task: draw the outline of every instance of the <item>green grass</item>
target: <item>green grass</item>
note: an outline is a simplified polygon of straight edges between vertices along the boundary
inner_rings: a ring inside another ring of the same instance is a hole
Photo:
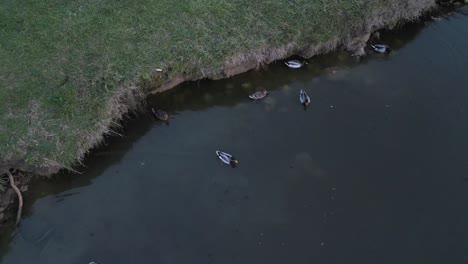
[[[5,159],[21,159],[32,165],[46,165],[53,161],[68,167],[77,160],[79,151],[97,128],[99,121],[108,116],[105,102],[116,92],[117,88],[139,79],[149,79],[156,68],[164,68],[170,75],[181,72],[199,76],[201,68],[217,69],[227,58],[264,47],[272,47],[293,43],[299,46],[309,43],[319,43],[349,31],[353,26],[361,24],[370,12],[410,1],[406,0],[370,0],[136,0],[77,0],[73,1],[53,0],[1,0],[0,8],[0,156]]]

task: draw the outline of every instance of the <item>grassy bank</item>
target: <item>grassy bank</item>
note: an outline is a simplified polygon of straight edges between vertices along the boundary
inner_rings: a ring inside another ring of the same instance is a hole
[[[128,110],[128,102],[121,102],[137,95],[143,95],[180,72],[195,79],[205,76],[221,76],[226,61],[269,48],[289,46],[288,52],[298,51],[309,44],[325,43],[357,31],[363,31],[365,26],[373,23],[368,19],[379,19],[384,12],[387,16],[375,24],[393,23],[402,18],[411,18],[436,0],[262,0],[258,1],[246,0],[141,0],[135,1],[83,0],[69,1],[47,0],[24,1],[5,0],[0,3],[0,154],[2,160],[23,160],[27,165],[51,167],[71,166],[106,132],[111,121]],[[155,68],[164,69],[164,75],[156,74]]]

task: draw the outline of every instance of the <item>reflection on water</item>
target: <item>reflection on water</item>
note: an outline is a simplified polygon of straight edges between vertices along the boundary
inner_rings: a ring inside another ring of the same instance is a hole
[[[15,236],[2,238],[4,246],[2,263],[88,263],[92,260],[106,263],[466,263],[468,250],[466,173],[468,169],[466,158],[468,124],[466,110],[468,95],[466,70],[468,66],[468,18],[456,13],[445,21],[410,25],[401,32],[385,34],[382,40],[396,49],[389,57],[375,54],[359,60],[341,52],[315,58],[303,69],[290,70],[279,62],[228,80],[187,83],[178,88],[151,98],[148,106],[167,110],[171,117],[169,125],[155,120],[148,112],[126,121],[120,137],[114,137],[88,157],[80,175],[70,174],[58,175],[49,180],[37,182],[29,195],[25,218]],[[214,152],[218,148],[235,155],[241,161],[235,170],[219,162]],[[305,89],[312,99],[310,107],[304,112],[298,100],[299,89]],[[261,102],[253,102],[246,96],[263,88],[271,93]]]

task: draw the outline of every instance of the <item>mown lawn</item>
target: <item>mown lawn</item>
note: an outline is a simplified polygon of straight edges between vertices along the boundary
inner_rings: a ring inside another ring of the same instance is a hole
[[[157,67],[170,73],[183,72],[198,75],[201,67],[215,69],[229,57],[264,47],[271,47],[292,43],[298,45],[326,41],[361,23],[369,12],[408,2],[409,0],[370,0],[134,0],[77,0],[73,1],[53,0],[1,0],[0,6],[0,156],[4,159],[13,158],[26,160],[28,164],[46,165],[52,162],[70,166],[77,160],[79,150],[96,128],[97,122],[106,116],[105,102],[115,93],[117,88],[140,79],[148,79]]]

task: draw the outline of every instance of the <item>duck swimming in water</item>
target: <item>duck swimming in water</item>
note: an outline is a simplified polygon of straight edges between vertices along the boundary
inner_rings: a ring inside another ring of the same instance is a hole
[[[297,69],[302,67],[306,64],[308,63],[306,62],[302,62],[298,60],[288,60],[290,61],[286,61],[285,64],[287,66],[290,68],[292,68]]]
[[[383,44],[371,44],[372,49],[375,49],[373,50],[379,53],[387,53],[387,54],[391,52],[391,48],[387,45]]]
[[[300,96],[299,98],[302,105],[304,105],[304,109],[305,108],[309,105],[311,100],[310,99],[310,98],[305,91],[301,89],[300,92]]]
[[[268,91],[264,90],[262,91],[258,91],[250,95],[249,94],[249,98],[254,100],[258,100],[262,99],[268,95]]]
[[[164,111],[157,109],[151,108],[153,109],[151,109],[156,118],[157,118],[162,121],[167,121],[169,117],[167,113]]]
[[[233,167],[235,167],[238,163],[238,162],[235,158],[235,157],[230,154],[220,151],[216,151],[216,154],[220,160],[224,163]]]

